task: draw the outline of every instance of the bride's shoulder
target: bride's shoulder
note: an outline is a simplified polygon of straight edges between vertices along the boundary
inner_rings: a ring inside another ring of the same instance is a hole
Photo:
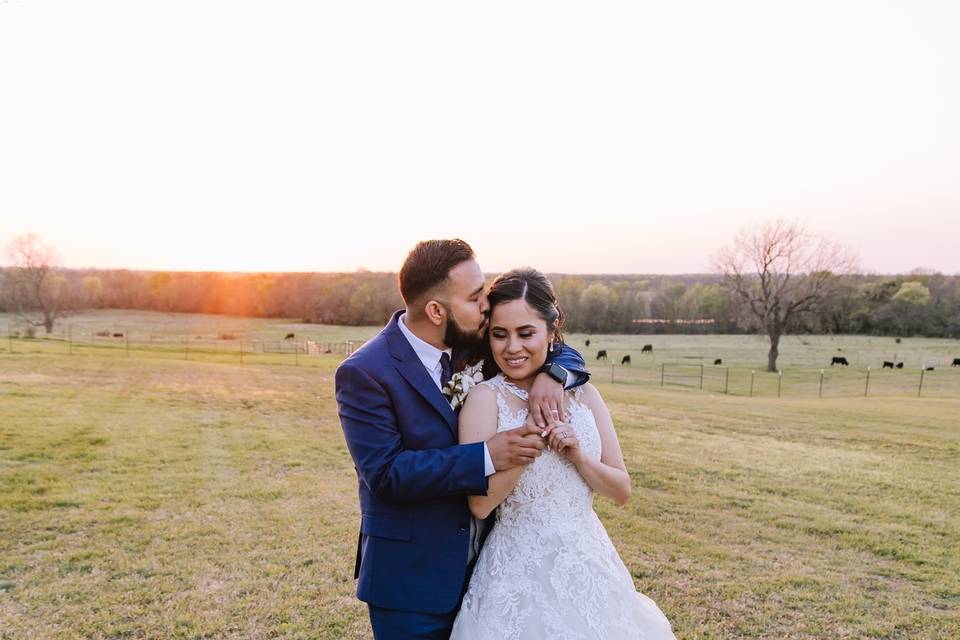
[[[479,403],[491,403],[495,400],[496,392],[495,384],[490,384],[493,380],[489,380],[478,383],[471,387],[467,395],[466,402]]]
[[[588,381],[574,390],[579,400],[585,404],[592,407],[599,402],[603,402],[602,397],[596,387]]]

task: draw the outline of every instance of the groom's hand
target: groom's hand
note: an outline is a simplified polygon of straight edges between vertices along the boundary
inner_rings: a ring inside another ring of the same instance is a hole
[[[487,448],[496,471],[501,471],[533,462],[542,452],[546,445],[541,435],[542,430],[534,424],[526,424],[521,427],[499,433],[486,441]]]
[[[530,416],[537,425],[542,429],[554,422],[569,420],[566,414],[564,398],[564,386],[545,373],[540,373],[536,377],[530,391],[528,404],[530,411]]]

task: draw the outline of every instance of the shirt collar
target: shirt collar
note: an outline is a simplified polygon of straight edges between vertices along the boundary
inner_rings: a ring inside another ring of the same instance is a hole
[[[407,339],[416,354],[428,371],[433,371],[438,368],[442,354],[447,353],[452,359],[452,349],[441,350],[417,337],[407,326],[405,322],[405,313],[398,318],[398,325],[401,331]]]

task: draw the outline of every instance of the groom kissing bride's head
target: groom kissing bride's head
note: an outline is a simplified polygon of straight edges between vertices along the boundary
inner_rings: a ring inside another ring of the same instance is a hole
[[[472,351],[481,345],[487,324],[488,301],[484,289],[484,276],[471,247],[461,239],[420,241],[408,254],[399,273],[399,288],[406,307],[408,327],[419,329],[416,333],[428,336],[427,342],[439,343],[434,346],[462,351]]]

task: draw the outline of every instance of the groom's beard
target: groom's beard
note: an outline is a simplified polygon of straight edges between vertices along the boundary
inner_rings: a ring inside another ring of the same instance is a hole
[[[472,331],[466,331],[459,325],[448,308],[448,320],[444,335],[444,344],[448,347],[454,350],[464,352],[468,351],[473,352],[480,348],[484,341],[484,335],[476,330]]]

